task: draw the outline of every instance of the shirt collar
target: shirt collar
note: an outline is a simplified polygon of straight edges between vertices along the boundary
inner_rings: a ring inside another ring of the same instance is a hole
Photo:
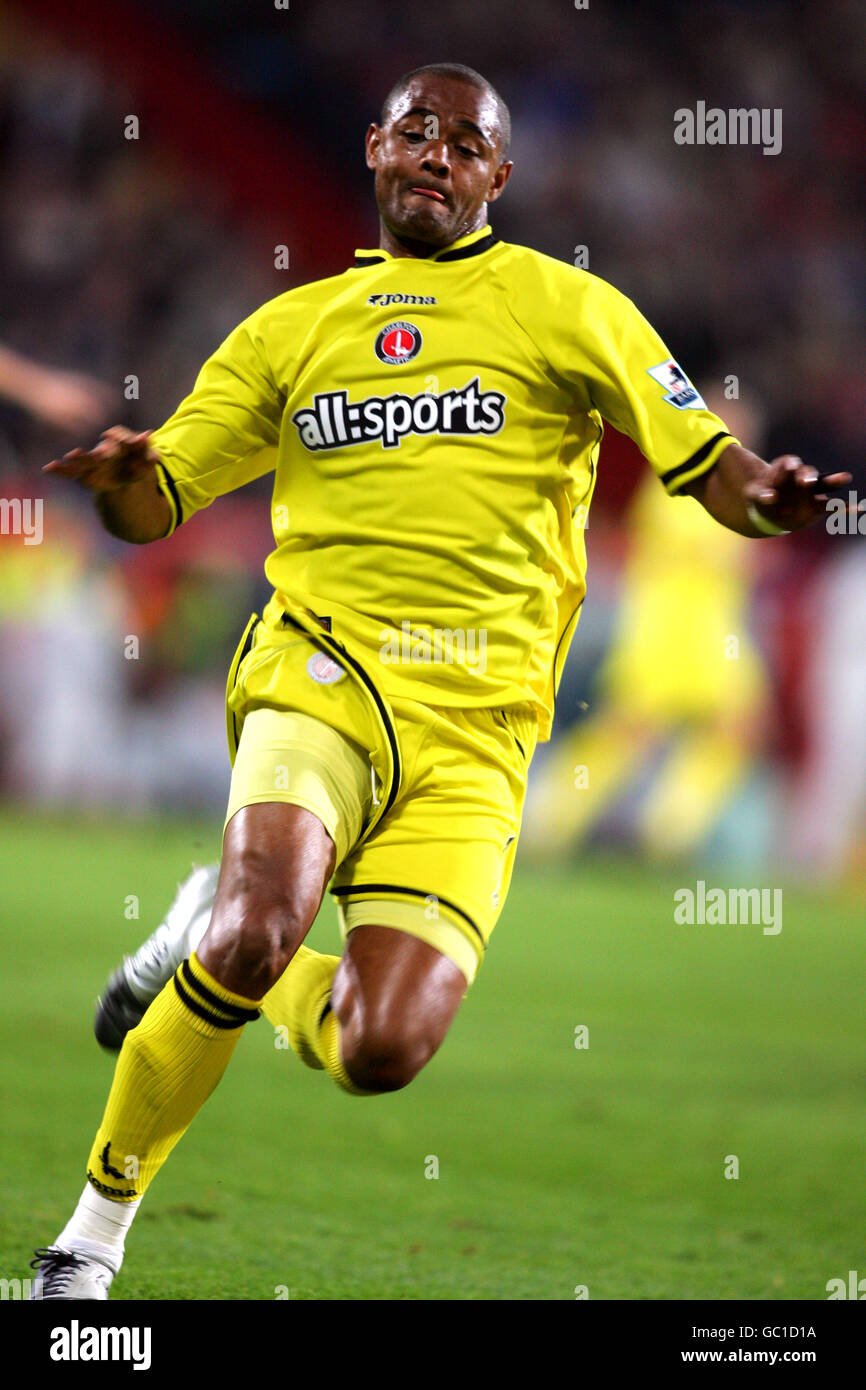
[[[420,258],[422,264],[429,261],[442,262],[451,262],[466,259],[484,253],[500,241],[493,235],[491,226],[486,225],[462,237],[428,257]],[[381,248],[368,250],[359,248],[355,252],[355,266],[365,266],[407,259],[394,256]]]

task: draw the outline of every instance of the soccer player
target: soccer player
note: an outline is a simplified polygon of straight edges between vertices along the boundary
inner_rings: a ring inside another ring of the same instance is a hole
[[[439,1048],[477,970],[509,888],[529,765],[537,741],[549,738],[557,685],[585,593],[584,521],[595,481],[603,419],[632,435],[670,494],[691,492],[720,524],[754,538],[807,525],[823,512],[824,488],[845,484],[787,456],[767,464],[733,439],[631,301],[587,272],[495,237],[486,214],[511,177],[509,115],[503,100],[479,73],[451,63],[416,69],[396,83],[365,140],[380,217],[380,244],[341,274],[291,290],[251,314],[212,356],[173,417],[149,437],[114,427],[92,451],[75,451],[47,467],[89,489],[108,531],[135,544],[159,540],[217,497],[273,469],[273,550],[265,565],[274,596],[245,631],[229,674],[227,708],[233,763],[219,878],[207,929],[124,1039],[79,1206],[53,1245],[37,1252],[37,1297],[104,1298],[123,1257],[125,1234],[152,1179],[224,1073],[243,1029],[262,1013],[286,1024],[296,1054],[352,1095],[379,1095],[407,1085]],[[329,884],[339,906],[346,947],[340,959],[301,946]]]

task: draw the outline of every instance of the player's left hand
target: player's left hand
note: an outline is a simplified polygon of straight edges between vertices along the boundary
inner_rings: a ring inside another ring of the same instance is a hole
[[[805,464],[798,456],[784,455],[771,461],[761,478],[743,484],[743,495],[747,503],[751,503],[767,521],[786,531],[799,530],[812,524],[824,515],[830,491],[848,485],[853,479],[848,471],[821,475],[814,466]]]

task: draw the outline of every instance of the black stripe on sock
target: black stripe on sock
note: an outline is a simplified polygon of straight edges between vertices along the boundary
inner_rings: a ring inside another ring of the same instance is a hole
[[[194,990],[201,1001],[215,1009],[229,1015],[239,1023],[254,1021],[259,1017],[259,1011],[246,1009],[232,1004],[221,999],[197,979],[190,966],[187,957],[180,967],[187,985]]]
[[[181,1000],[188,1009],[208,1024],[221,1029],[236,1029],[243,1025],[244,1020],[228,1019],[213,1014],[204,1008],[185,990],[176,973],[173,978],[175,988]]]

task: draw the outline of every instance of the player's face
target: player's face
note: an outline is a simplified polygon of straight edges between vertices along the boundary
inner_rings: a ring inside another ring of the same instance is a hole
[[[367,165],[375,171],[375,194],[383,226],[398,242],[427,244],[433,251],[486,224],[486,204],[499,196],[511,172],[512,164],[500,160],[496,105],[484,91],[459,80],[430,76],[413,79],[394,107],[386,126],[371,125],[367,135]]]

